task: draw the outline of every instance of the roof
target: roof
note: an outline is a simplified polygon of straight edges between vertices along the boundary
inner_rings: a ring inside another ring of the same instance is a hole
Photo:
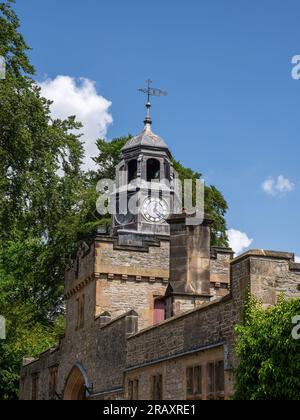
[[[144,129],[139,135],[132,138],[128,141],[122,149],[122,151],[126,151],[130,149],[133,149],[140,146],[157,148],[162,149],[167,149],[168,151],[168,147],[164,140],[160,137],[156,135],[152,132],[150,124],[146,124]]]

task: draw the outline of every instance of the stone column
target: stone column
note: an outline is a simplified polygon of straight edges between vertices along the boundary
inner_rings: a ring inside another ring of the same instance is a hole
[[[172,315],[174,315],[193,308],[202,303],[210,300],[210,226],[211,222],[207,217],[201,225],[191,226],[186,224],[187,215],[174,215],[169,220],[171,233],[170,240],[170,283],[167,295],[169,301],[172,297]]]

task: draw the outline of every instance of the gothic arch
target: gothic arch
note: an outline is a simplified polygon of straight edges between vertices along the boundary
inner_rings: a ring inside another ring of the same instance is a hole
[[[88,395],[90,389],[90,385],[87,374],[85,370],[81,364],[77,363],[72,369],[69,374],[66,383],[64,393],[64,400],[85,400]]]

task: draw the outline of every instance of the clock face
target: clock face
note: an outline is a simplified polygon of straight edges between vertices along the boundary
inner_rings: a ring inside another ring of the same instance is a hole
[[[158,198],[151,198],[149,197],[144,201],[142,210],[144,218],[147,220],[154,223],[158,223],[167,218],[169,214],[169,211],[167,203],[163,200]]]

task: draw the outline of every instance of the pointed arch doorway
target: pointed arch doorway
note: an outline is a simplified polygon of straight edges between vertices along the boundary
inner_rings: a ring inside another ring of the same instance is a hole
[[[85,370],[80,364],[76,364],[72,369],[67,379],[64,392],[64,400],[87,400],[88,394],[90,387],[87,375]]]

